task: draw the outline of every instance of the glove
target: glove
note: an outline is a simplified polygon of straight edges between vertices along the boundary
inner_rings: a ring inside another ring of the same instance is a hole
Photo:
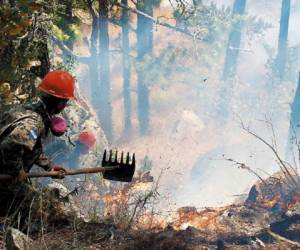
[[[63,179],[65,176],[66,170],[62,167],[57,165],[53,165],[50,170],[50,171],[55,172],[59,172],[59,175],[51,178],[55,179]]]

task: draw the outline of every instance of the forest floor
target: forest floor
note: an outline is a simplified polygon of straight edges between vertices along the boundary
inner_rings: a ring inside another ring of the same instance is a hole
[[[242,203],[216,208],[206,208],[199,210],[193,207],[182,207],[177,210],[177,218],[166,224],[157,225],[150,228],[142,228],[137,225],[126,226],[116,223],[114,217],[100,218],[89,222],[81,220],[73,221],[64,220],[58,221],[46,229],[28,235],[34,240],[30,249],[300,249],[300,193],[298,188],[292,184],[291,180],[299,180],[298,175],[286,178],[282,173],[278,173],[265,180],[258,182],[252,187],[246,200]],[[3,227],[0,236],[0,249],[4,248],[6,231]]]

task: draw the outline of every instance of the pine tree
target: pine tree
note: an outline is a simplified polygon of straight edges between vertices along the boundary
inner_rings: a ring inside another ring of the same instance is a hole
[[[239,50],[241,42],[241,37],[242,33],[241,32],[243,24],[243,22],[241,21],[237,21],[235,25],[233,27],[231,32],[229,36],[229,40],[227,46],[225,62],[223,74],[223,77],[224,81],[230,80],[231,79],[235,77],[237,68],[237,62],[239,54]],[[240,16],[244,15],[245,11],[246,4],[246,0],[235,0],[233,7],[233,12],[232,10],[233,15],[240,15]]]
[[[280,29],[278,43],[278,51],[276,61],[276,68],[278,71],[280,80],[282,80],[284,76],[286,62],[287,56],[288,36],[289,25],[290,9],[290,0],[282,0],[281,16],[280,23]]]
[[[124,110],[124,132],[126,133],[130,132],[132,126],[131,121],[131,99],[130,90],[131,68],[131,64],[129,55],[130,51],[129,42],[129,11],[125,8],[123,8],[122,11],[121,23],[122,29],[122,44],[123,56],[122,60],[123,68],[123,88]],[[121,1],[123,5],[128,6],[128,2],[127,0],[123,0]]]
[[[138,51],[137,60],[140,64],[143,62],[147,55],[151,55],[153,47],[153,22],[142,15],[138,15],[137,34],[137,53]],[[142,69],[137,71],[138,79],[138,115],[140,130],[141,135],[146,135],[149,131],[150,108],[149,97],[149,90],[145,82],[145,73]],[[137,0],[137,9],[151,16],[153,15],[153,2],[149,0]]]
[[[108,19],[109,4],[109,0],[99,0],[99,46],[100,78],[101,89],[100,94],[100,118],[103,129],[106,135],[109,142],[112,142],[113,138],[112,119],[111,95],[110,72],[109,47]]]

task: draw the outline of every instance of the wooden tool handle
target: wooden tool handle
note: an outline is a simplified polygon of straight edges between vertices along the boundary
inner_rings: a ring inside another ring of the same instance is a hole
[[[109,171],[114,170],[118,168],[118,166],[114,166],[116,167],[101,167],[91,168],[87,168],[72,170],[66,170],[66,171],[63,175],[76,175],[83,174],[100,173],[104,173],[105,171]],[[29,178],[51,177],[58,177],[62,175],[62,174],[61,172],[57,171],[50,171],[48,172],[44,171],[46,172],[36,173],[28,173],[27,176]],[[9,180],[13,178],[11,175],[0,174],[0,180]]]

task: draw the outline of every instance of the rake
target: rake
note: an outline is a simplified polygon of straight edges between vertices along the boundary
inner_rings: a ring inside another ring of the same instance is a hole
[[[131,182],[135,171],[135,167],[136,163],[135,158],[135,154],[133,154],[131,158],[128,152],[125,158],[123,151],[119,160],[118,155],[118,150],[114,154],[112,150],[110,150],[108,158],[107,157],[107,151],[105,150],[103,155],[101,167],[89,168],[85,168],[73,170],[67,170],[63,174],[64,176],[69,175],[91,174],[96,173],[103,173],[103,178],[109,180],[117,181],[122,182]],[[57,178],[61,177],[62,173],[58,171],[54,171],[52,172],[30,173],[27,174],[27,178],[53,177],[57,177]],[[0,180],[8,180],[13,179],[12,175],[0,174]]]

